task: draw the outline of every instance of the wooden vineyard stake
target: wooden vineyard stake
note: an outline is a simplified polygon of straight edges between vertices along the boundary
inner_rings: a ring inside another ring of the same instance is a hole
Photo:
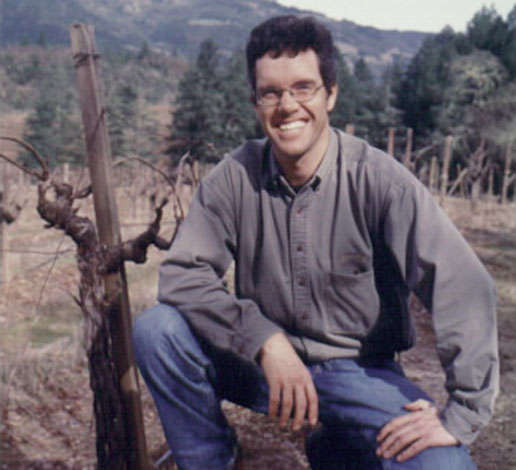
[[[388,142],[387,153],[391,155],[391,156],[395,156],[394,150],[395,148],[395,128],[391,126],[388,130]]]
[[[70,30],[72,50],[76,69],[76,75],[83,120],[98,235],[100,243],[109,248],[120,244],[121,238],[112,171],[111,152],[106,123],[106,116],[99,75],[98,54],[96,50],[93,26],[73,23]],[[114,363],[118,377],[122,402],[125,436],[118,437],[126,440],[122,448],[126,455],[122,457],[128,470],[140,470],[148,468],[145,438],[139,389],[131,341],[131,318],[125,270],[123,264],[117,272],[108,272],[103,275],[105,291],[113,306],[110,312],[110,328]]]
[[[440,197],[440,203],[444,205],[445,196],[447,195],[448,189],[449,170],[452,152],[453,136],[447,136],[445,140],[445,144],[443,158],[443,162],[441,172]]]
[[[512,154],[511,149],[513,142],[508,142],[505,151],[505,158],[503,179],[502,188],[501,200],[501,204],[505,204],[507,201],[508,188],[509,188],[511,180],[511,168]]]
[[[411,128],[407,128],[406,148],[403,162],[405,167],[410,170],[411,170],[412,149],[413,147],[413,129]]]

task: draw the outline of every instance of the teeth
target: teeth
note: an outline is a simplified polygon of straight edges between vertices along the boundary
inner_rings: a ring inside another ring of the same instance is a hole
[[[285,131],[296,129],[304,126],[306,124],[302,121],[293,121],[295,122],[286,123],[279,126],[280,128],[280,130]]]

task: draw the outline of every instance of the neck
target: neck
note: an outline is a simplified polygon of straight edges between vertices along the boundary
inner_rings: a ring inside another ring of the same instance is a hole
[[[302,185],[308,181],[316,172],[325,154],[329,144],[330,129],[328,128],[325,133],[324,137],[320,141],[317,146],[311,149],[305,153],[299,156],[283,155],[275,152],[275,158],[283,173],[290,185],[297,187]]]

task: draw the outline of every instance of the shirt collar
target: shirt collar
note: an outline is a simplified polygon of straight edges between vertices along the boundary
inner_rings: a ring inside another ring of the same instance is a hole
[[[336,129],[330,128],[330,137],[328,147],[324,156],[315,173],[306,184],[311,186],[315,191],[319,186],[330,173],[330,171],[337,159],[339,148],[337,133]],[[277,189],[279,184],[286,183],[286,181],[274,157],[272,146],[268,143],[264,156],[265,162],[266,181],[269,188]]]

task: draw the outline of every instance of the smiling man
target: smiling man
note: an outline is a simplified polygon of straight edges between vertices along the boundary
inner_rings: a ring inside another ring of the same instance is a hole
[[[494,283],[467,244],[422,185],[393,158],[359,140],[330,127],[329,116],[337,98],[335,48],[328,30],[312,18],[285,16],[270,19],[253,29],[247,47],[248,71],[256,114],[268,138],[245,143],[219,164],[202,183],[160,271],[159,304],[140,315],[133,326],[137,362],[156,403],[172,453],[179,469],[239,469],[237,440],[219,407],[223,398],[277,418],[281,426],[291,425],[293,429],[320,424],[307,438],[307,453],[312,469],[473,469],[474,465],[465,446],[472,442],[492,414],[498,381]],[[415,292],[433,316],[439,356],[447,377],[448,405],[438,411],[431,398],[405,377],[394,353],[412,347],[414,336],[408,310],[408,293]],[[235,261],[235,294],[228,292],[222,279],[231,262]]]

